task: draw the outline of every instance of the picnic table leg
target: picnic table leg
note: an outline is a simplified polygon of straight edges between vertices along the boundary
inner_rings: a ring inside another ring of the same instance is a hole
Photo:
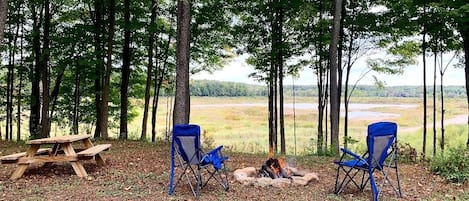
[[[87,173],[82,164],[78,161],[73,161],[71,162],[70,162],[74,170],[78,177],[86,177],[87,175]],[[64,151],[66,156],[76,156],[76,152],[74,150],[71,144],[72,143],[64,143],[62,147],[62,148]]]
[[[49,152],[49,156],[57,156],[58,152],[60,148],[60,144],[54,144],[52,148],[50,154]],[[47,162],[43,164],[44,167],[48,167],[53,163],[51,162]]]
[[[104,159],[99,155],[101,154],[96,154],[95,156],[95,160],[98,166],[103,166],[105,164]],[[88,137],[87,139],[83,139],[83,143],[84,143],[86,148],[89,148],[94,146],[90,139]]]
[[[60,148],[60,144],[54,144],[54,145],[50,154],[48,155],[53,156],[57,156],[57,154]]]
[[[21,177],[22,176],[29,165],[27,164],[19,164],[15,171],[14,172],[11,176],[10,178],[11,180],[15,180]],[[27,150],[27,154],[26,157],[33,157],[36,153],[40,146],[41,145],[34,145],[36,144],[29,146],[31,147]]]

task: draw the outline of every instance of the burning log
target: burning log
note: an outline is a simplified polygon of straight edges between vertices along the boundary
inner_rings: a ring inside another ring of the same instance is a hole
[[[310,181],[314,180],[318,181],[319,179],[318,175],[315,173],[298,169],[292,166],[287,163],[285,158],[274,158],[272,149],[270,149],[269,156],[260,169],[253,167],[248,167],[240,169],[235,170],[233,174],[235,179],[239,182],[244,185],[252,185],[262,187],[271,186],[281,188],[291,185],[299,186],[303,186],[307,185]]]
[[[291,176],[288,172],[286,168],[286,164],[284,160],[275,158],[269,158],[262,166],[260,171],[259,176],[264,177],[269,177],[273,179],[282,178],[290,178]]]
[[[260,172],[259,171],[259,176],[264,177],[269,177],[273,179],[282,178],[291,178],[292,174],[291,175],[291,171],[288,171],[287,166],[285,159],[274,158],[273,155],[273,150],[271,147],[269,150],[269,157],[262,166]]]

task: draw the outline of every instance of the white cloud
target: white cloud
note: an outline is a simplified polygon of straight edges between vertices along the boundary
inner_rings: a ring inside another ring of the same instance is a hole
[[[214,80],[238,82],[253,84],[263,84],[256,81],[252,78],[248,77],[254,71],[252,66],[248,65],[244,60],[248,57],[243,55],[226,64],[224,68],[211,74],[206,72],[201,72],[191,77],[192,79],[199,80]],[[402,75],[386,75],[373,72],[367,74],[359,83],[359,85],[370,85],[374,84],[373,75],[382,81],[386,82],[386,86],[391,86],[410,85],[414,86],[423,85],[423,77],[422,73],[423,65],[420,57],[417,65],[406,67]],[[450,65],[444,76],[444,81],[445,85],[465,85],[465,76],[464,69],[454,67]],[[300,77],[295,79],[294,83],[297,85],[316,85],[316,77],[312,69],[306,68],[300,72]],[[353,85],[363,71],[365,65],[366,65],[363,58],[362,61],[358,61],[352,69],[351,79],[349,83]],[[433,59],[428,58],[427,65],[427,74],[426,72],[427,85],[433,85]],[[290,75],[284,81],[284,85],[289,85],[294,84]],[[437,84],[440,82],[439,73],[437,69]],[[448,62],[448,54],[443,62]],[[455,59],[452,63],[456,63]]]

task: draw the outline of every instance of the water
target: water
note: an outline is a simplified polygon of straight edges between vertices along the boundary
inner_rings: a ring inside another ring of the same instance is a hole
[[[385,113],[381,112],[367,111],[368,110],[376,108],[397,108],[401,109],[412,108],[418,107],[418,105],[410,104],[374,104],[361,103],[357,104],[349,104],[349,110],[348,115],[349,119],[366,118],[375,118],[379,117],[392,118],[399,117],[401,114],[391,113]],[[242,103],[238,104],[221,104],[199,105],[194,105],[191,107],[267,107],[267,104],[261,103]],[[293,103],[288,103],[283,106],[286,108],[293,109],[294,107],[298,110],[317,110],[318,104],[316,103],[296,103],[293,107]],[[341,116],[344,117],[345,113],[341,111]],[[341,108],[344,108],[344,105],[342,103]]]

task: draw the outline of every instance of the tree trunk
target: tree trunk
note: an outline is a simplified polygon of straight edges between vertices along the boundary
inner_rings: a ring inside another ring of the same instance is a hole
[[[338,102],[339,96],[338,92],[337,73],[339,67],[338,64],[338,44],[340,28],[340,24],[342,5],[342,0],[334,0],[334,8],[333,23],[331,35],[331,40],[329,48],[330,72],[330,100],[331,110],[330,114],[331,130],[331,150],[333,154],[338,154],[339,148],[339,113],[340,108]]]
[[[348,53],[346,67],[345,83],[344,98],[344,111],[345,115],[344,120],[344,147],[347,148],[348,146],[348,139],[349,141],[348,132],[348,117],[349,105],[351,97],[352,92],[349,92],[349,84],[352,65],[352,55],[353,47],[355,36],[355,30],[354,25],[351,25],[349,34],[350,36],[347,51]]]
[[[464,30],[460,32],[463,38],[464,49],[465,61],[465,68],[464,66],[465,72],[465,85],[466,91],[467,109],[468,114],[467,125],[468,129],[467,130],[468,133],[467,134],[468,138],[465,146],[469,148],[469,22],[467,22]]]
[[[178,0],[177,5],[178,6],[177,13],[177,56],[176,79],[176,88],[174,109],[173,118],[173,125],[178,124],[185,124],[189,123],[190,113],[190,101],[189,78],[190,47],[190,32],[191,10],[191,0]]]
[[[155,76],[154,91],[154,93],[152,105],[152,142],[155,142],[156,140],[156,133],[157,135],[156,126],[157,113],[159,97],[161,86],[161,82],[163,81],[157,78],[159,77]]]
[[[19,79],[20,79],[18,87],[17,107],[17,134],[16,141],[20,141],[21,139],[21,115],[22,117],[21,111],[22,99],[22,95],[21,90],[22,92],[23,79],[23,75],[20,71],[19,75]],[[23,59],[23,56],[21,56],[21,59]],[[22,67],[22,64],[21,65]]]
[[[12,92],[13,86],[13,70],[15,63],[16,41],[16,36],[12,35],[11,34],[9,38],[8,36],[8,58],[7,75],[6,104],[6,115],[5,120],[6,118],[5,133],[5,138],[10,141],[12,141],[12,102],[13,90]],[[10,30],[13,29],[13,24],[10,24],[9,27]]]
[[[278,145],[277,147],[278,115],[278,105],[277,101],[278,85],[277,81],[278,77],[278,59],[277,61],[279,47],[278,40],[278,31],[277,6],[280,0],[274,0],[272,1],[268,1],[271,7],[270,14],[270,38],[271,36],[270,45],[270,53],[269,58],[270,68],[268,73],[269,85],[270,89],[269,98],[269,111],[271,124],[269,124],[269,134],[271,141],[269,149],[269,154],[277,153]]]
[[[80,78],[81,80],[80,72],[79,68],[80,68],[79,62],[76,63],[75,82],[74,101],[73,107],[72,124],[72,133],[76,135],[78,134],[79,126],[79,115],[80,95]]]
[[[122,75],[121,88],[121,102],[120,125],[120,132],[119,139],[128,139],[128,131],[127,127],[128,119],[128,92],[130,73],[130,61],[131,57],[130,48],[130,39],[131,35],[130,26],[130,0],[124,0],[124,40],[123,59],[123,63],[121,71]]]
[[[326,138],[326,142],[324,142],[324,124],[325,110],[327,91],[325,85],[325,78],[324,74],[325,70],[323,63],[324,58],[320,52],[324,49],[323,44],[320,40],[314,40],[314,48],[320,51],[316,55],[314,64],[316,72],[317,79],[318,95],[318,117],[317,140],[317,150],[316,150],[318,154],[324,154],[324,146],[327,142],[327,135]],[[319,1],[319,9],[318,16],[319,20],[323,20],[323,16],[324,8],[322,1]],[[323,26],[320,27],[320,32],[323,33],[325,32]]]
[[[4,30],[7,19],[8,13],[8,1],[6,0],[0,0],[0,46],[2,45],[1,42],[2,43],[4,35]]]
[[[158,59],[156,59],[156,68],[154,85],[153,110],[152,108],[152,142],[155,142],[156,138],[156,121],[159,98],[161,88],[163,81],[168,69],[167,66],[167,60],[169,57],[169,50],[171,45],[172,37],[172,29],[170,29],[168,33],[168,38],[163,55],[164,55],[164,60],[161,62],[160,63]],[[165,135],[169,140],[169,131],[168,127],[169,119],[170,115],[167,115],[166,124],[166,130]],[[162,63],[163,67],[159,69],[160,64],[161,63]],[[168,111],[170,110],[170,107],[167,107]],[[155,57],[158,58],[158,55]]]
[[[324,129],[325,127],[324,134],[324,150],[328,151],[328,153],[330,149],[328,146],[328,141],[329,132],[328,127],[329,129],[329,122],[327,118],[328,117],[330,117],[330,115],[328,115],[330,111],[329,104],[327,104],[329,100],[329,96],[328,92],[330,92],[326,89],[329,89],[329,78],[329,71],[326,71],[325,74],[325,78],[326,83],[324,85],[324,98],[323,102],[324,114],[323,118],[325,118],[324,121]],[[324,65],[326,66],[330,65],[328,64]]]
[[[113,42],[114,35],[115,13],[115,4],[116,4],[115,0],[109,0],[109,30],[107,42],[107,59],[106,67],[104,75],[104,80],[102,97],[101,102],[101,123],[99,128],[102,138],[108,138],[108,125],[109,105],[108,107],[110,88],[110,79],[112,67]]]
[[[95,0],[94,3],[95,10],[94,29],[94,52],[96,61],[95,67],[95,71],[96,75],[94,82],[95,101],[96,119],[96,127],[94,135],[95,138],[101,137],[101,132],[100,128],[103,120],[101,119],[102,115],[101,101],[102,89],[102,74],[104,67],[102,52],[102,24],[103,8],[103,4],[102,0]]]
[[[269,93],[268,94],[268,121],[269,135],[268,133],[269,139],[269,152],[274,150],[275,145],[274,140],[275,131],[274,126],[274,115],[273,111],[274,105],[273,96],[274,90],[273,86],[273,82],[272,78],[269,78],[268,89]]]
[[[24,68],[24,62],[23,64],[24,58],[23,51],[24,37],[21,37],[20,48],[20,70],[18,70],[19,78],[20,79],[18,87],[17,107],[17,141],[20,141],[21,139],[21,118],[22,114],[21,110],[22,100],[23,78],[22,68],[23,70]],[[24,24],[21,25],[22,29],[22,33],[24,33]],[[1,135],[0,138],[1,140]]]
[[[155,33],[153,29],[149,29],[150,31],[149,35],[148,48],[148,59],[147,74],[145,90],[144,110],[142,123],[142,127],[141,140],[145,140],[146,138],[147,127],[147,123],[149,107],[150,95],[150,90],[152,81],[153,61],[154,44],[155,38]],[[150,26],[148,27],[152,27],[155,26],[155,22],[157,7],[156,0],[152,0],[152,5],[150,21]]]
[[[337,92],[338,96],[337,98],[338,102],[337,104],[339,108],[338,110],[340,111],[340,107],[342,99],[341,100],[342,93],[343,73],[343,68],[344,68],[342,60],[343,54],[345,32],[344,29],[344,23],[346,15],[346,9],[345,11],[346,1],[348,0],[342,0],[341,5],[341,15],[339,23],[339,35],[338,39],[337,60],[337,73],[338,71],[337,80]],[[345,138],[344,143],[346,147],[347,142]]]
[[[423,74],[423,134],[422,155],[424,159],[426,155],[426,151],[427,123],[427,102],[426,81],[426,54],[425,56],[427,46],[426,41],[426,25],[424,22],[423,26],[422,51],[423,67],[423,71],[422,76]],[[423,7],[424,12],[423,16],[425,22],[426,12],[426,4],[424,4],[424,9]]]
[[[14,70],[15,66],[18,70],[17,69],[18,74],[21,74],[20,70],[21,66],[16,66],[15,61],[16,55],[18,50],[17,43],[18,38],[20,33],[19,31],[21,26],[22,28],[23,26],[22,20],[18,19],[16,22],[15,27],[16,27],[15,34],[13,37],[12,48],[12,54],[11,64],[13,64],[9,66],[8,73],[8,89],[7,104],[8,109],[7,110],[7,124],[9,127],[9,136],[10,140],[13,140],[13,109],[14,79]],[[22,8],[24,2],[22,1],[18,1],[16,6],[17,12],[16,11],[16,16],[21,16]],[[20,61],[22,65],[22,60],[23,55],[21,53],[21,55]],[[18,97],[20,97],[20,94],[19,96],[20,91],[18,91]],[[19,137],[17,137],[17,141],[19,141]],[[20,47],[20,51],[22,52],[22,50]],[[20,79],[20,83],[21,85],[21,81]],[[17,124],[19,124],[19,120]],[[21,42],[23,42],[22,39]],[[18,102],[20,102],[19,99]]]
[[[49,39],[51,18],[50,11],[50,0],[45,0],[44,3],[45,12],[44,13],[44,25],[43,29],[44,33],[43,38],[43,56],[42,61],[43,65],[42,72],[42,84],[43,88],[42,107],[42,115],[41,124],[42,128],[41,133],[41,137],[49,137],[50,129],[49,109],[50,99],[49,90],[50,86],[49,71],[49,49],[50,37]]]
[[[444,104],[444,90],[443,81],[444,71],[440,71],[440,96],[441,102],[440,100],[441,110],[441,123],[440,127],[441,131],[441,139],[440,146],[442,154],[444,153],[445,145],[445,136],[444,117],[445,113]],[[441,62],[440,65],[443,65]]]
[[[433,82],[433,94],[432,92],[433,98],[433,121],[432,119],[433,127],[433,157],[437,156],[436,155],[436,137],[437,133],[436,126],[436,93],[437,75],[437,54],[435,50],[434,55],[434,70],[433,75],[434,73]]]
[[[286,154],[286,141],[285,137],[284,104],[284,90],[283,86],[284,72],[284,66],[283,37],[283,32],[284,10],[282,0],[279,1],[279,2],[277,18],[278,28],[278,38],[277,36],[278,44],[278,51],[277,60],[279,76],[279,97],[280,127],[280,144],[281,142],[280,149],[280,153],[284,155]]]
[[[40,103],[40,84],[42,68],[42,64],[40,59],[41,55],[40,38],[40,27],[41,21],[38,19],[42,17],[42,13],[37,11],[37,5],[32,3],[30,10],[31,10],[33,19],[33,29],[32,33],[33,37],[33,42],[34,60],[32,77],[31,84],[30,114],[29,126],[30,132],[30,138],[35,139],[40,137],[40,129],[39,125],[40,119],[40,110],[41,112]]]
[[[325,101],[324,92],[324,79],[322,70],[320,65],[317,61],[318,64],[315,64],[319,67],[316,67],[318,72],[317,74],[318,80],[317,78],[318,94],[318,124],[317,133],[318,131],[317,138],[317,151],[318,155],[323,153],[324,135],[323,131],[324,131],[323,125],[324,119],[324,99]]]
[[[8,66],[7,77],[7,90],[6,117],[6,130],[5,134],[7,139],[11,141],[12,141],[12,122],[13,114],[12,116],[13,104],[13,69],[14,63],[10,62]],[[14,55],[9,56],[14,58]],[[15,54],[13,53],[12,53],[10,54]]]
[[[60,86],[62,82],[62,79],[66,70],[65,67],[57,76],[56,81],[55,79],[55,84],[51,93],[50,99],[52,100],[52,105],[50,114],[50,118],[53,118],[53,114],[54,114],[58,97]],[[50,122],[49,125],[50,127]]]

